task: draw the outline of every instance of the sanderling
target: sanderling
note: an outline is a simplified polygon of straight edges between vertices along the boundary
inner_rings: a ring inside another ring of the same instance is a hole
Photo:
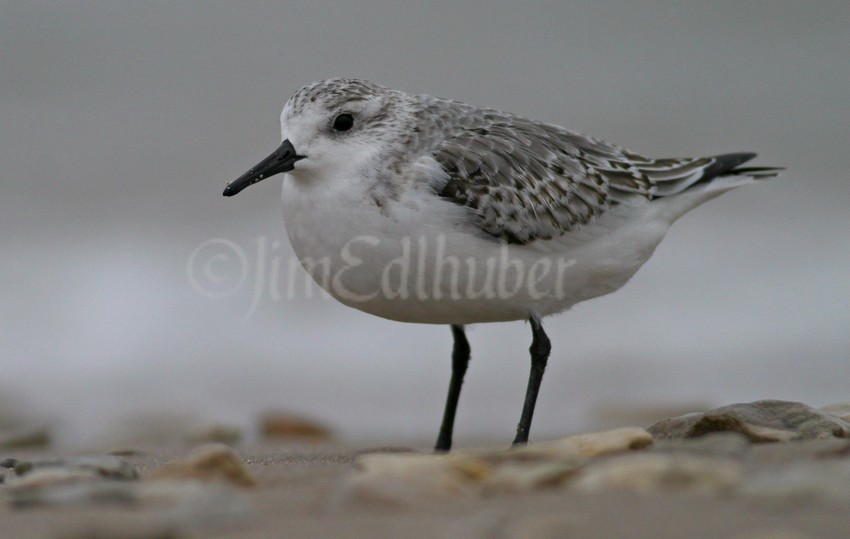
[[[281,114],[282,144],[269,156],[225,188],[224,196],[233,196],[246,187],[278,173],[284,173],[282,196],[286,231],[305,270],[341,303],[378,316],[400,321],[451,325],[454,341],[450,386],[435,450],[450,450],[457,402],[471,353],[463,325],[481,322],[529,320],[532,332],[530,377],[514,444],[525,444],[551,345],[540,321],[579,302],[618,290],[648,259],[674,221],[693,208],[730,189],[778,174],[778,168],[740,168],[756,154],[738,153],[699,158],[649,159],[611,144],[552,125],[459,102],[393,90],[362,80],[336,78],[313,83],[298,90],[286,103]]]

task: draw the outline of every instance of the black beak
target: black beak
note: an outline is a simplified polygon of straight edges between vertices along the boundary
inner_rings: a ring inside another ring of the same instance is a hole
[[[293,170],[295,162],[305,157],[297,155],[295,150],[289,140],[284,140],[282,144],[270,155],[237,179],[229,184],[228,184],[223,193],[224,196],[231,196],[235,195],[247,187],[276,174],[286,172]]]

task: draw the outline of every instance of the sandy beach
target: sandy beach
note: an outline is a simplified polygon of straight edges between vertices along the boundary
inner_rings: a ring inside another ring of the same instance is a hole
[[[232,447],[219,443],[165,447],[145,447],[67,452],[48,449],[3,449],[4,482],[0,489],[0,538],[122,538],[415,537],[546,538],[563,537],[698,538],[783,539],[845,537],[850,521],[850,425],[838,417],[795,403],[765,401],[717,409],[693,423],[693,415],[646,429],[623,428],[532,443],[521,450],[498,446],[462,448],[448,455],[434,455],[425,443],[384,446],[353,445],[320,439],[270,439]],[[713,424],[715,432],[698,432]]]

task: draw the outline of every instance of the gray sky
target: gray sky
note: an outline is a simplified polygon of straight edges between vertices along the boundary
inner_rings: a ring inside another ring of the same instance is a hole
[[[554,349],[532,434],[558,433],[592,424],[594,410],[616,405],[743,401],[766,397],[804,400],[816,405],[847,399],[850,340],[850,182],[845,164],[850,136],[850,36],[850,5],[846,2],[538,2],[305,2],[0,2],[0,295],[0,387],[42,414],[59,419],[79,439],[125,414],[178,409],[204,417],[246,422],[265,407],[313,412],[351,436],[430,437],[436,433],[449,372],[450,335],[447,328],[398,324],[370,317],[327,300],[272,301],[267,292],[252,312],[254,276],[227,298],[213,299],[195,291],[185,271],[191,253],[209,239],[224,239],[240,247],[252,266],[272,267],[255,252],[260,244],[285,269],[291,256],[281,218],[278,180],[265,182],[233,200],[221,197],[222,187],[279,144],[279,108],[296,89],[312,80],[344,75],[506,110],[579,130],[654,157],[757,151],[757,164],[788,167],[781,179],[731,192],[684,217],[634,280],[621,291],[546,321]],[[520,323],[476,327],[471,334],[473,357],[457,423],[458,441],[474,434],[510,440],[525,386],[529,329]]]

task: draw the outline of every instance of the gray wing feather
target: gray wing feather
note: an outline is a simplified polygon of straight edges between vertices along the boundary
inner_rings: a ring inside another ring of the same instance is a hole
[[[729,172],[756,154],[744,153],[702,158],[670,159],[649,159],[605,142],[549,125],[488,110],[460,116],[454,125],[464,125],[447,134],[432,154],[449,178],[437,194],[454,202],[471,208],[480,218],[480,225],[485,232],[510,243],[526,244],[539,239],[552,239],[579,228],[597,218],[613,205],[642,203],[653,198],[675,195],[698,183]]]

